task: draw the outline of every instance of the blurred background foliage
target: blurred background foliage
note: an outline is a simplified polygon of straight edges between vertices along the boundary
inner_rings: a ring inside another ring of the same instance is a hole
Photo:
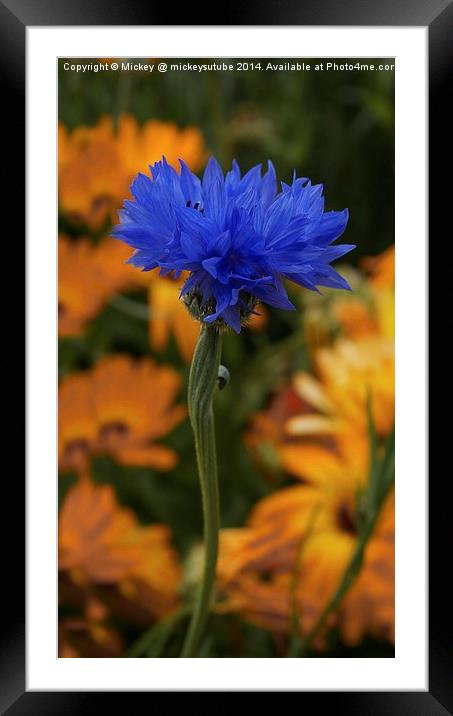
[[[68,211],[60,195],[60,318],[59,369],[62,389],[69,393],[63,409],[60,397],[60,504],[64,506],[75,487],[84,480],[109,489],[98,502],[88,489],[62,518],[60,655],[65,656],[120,656],[135,648],[139,655],[176,656],[186,623],[184,615],[169,627],[147,636],[146,630],[174,608],[157,608],[142,621],[130,617],[130,609],[140,609],[132,597],[126,609],[126,581],[115,577],[113,586],[98,576],[88,579],[82,574],[77,514],[81,522],[109,500],[131,512],[135,530],[157,523],[169,527],[174,551],[173,557],[187,574],[202,532],[201,507],[192,435],[188,421],[182,418],[156,438],[165,455],[177,458],[163,470],[126,459],[111,441],[124,430],[123,424],[108,422],[110,443],[90,441],[86,406],[80,406],[77,391],[70,397],[68,379],[93,375],[89,395],[108,402],[108,391],[98,389],[95,374],[101,360],[119,354],[171,368],[179,382],[172,403],[184,404],[188,375],[188,350],[173,329],[165,342],[153,334],[153,311],[164,280],[146,275],[116,283],[109,277],[91,278],[95,251],[104,246],[115,212],[93,223]],[[60,139],[61,171],[71,172],[75,158],[71,139],[81,127],[96,128],[105,116],[109,117],[114,131],[125,114],[135,118],[139,130],[150,121],[177,124],[178,131],[195,126],[203,144],[191,166],[199,172],[211,152],[227,170],[235,157],[243,170],[271,158],[281,179],[289,181],[293,171],[325,186],[326,210],[349,208],[350,221],[344,237],[358,247],[348,258],[348,277],[363,306],[369,305],[369,288],[362,258],[381,254],[394,243],[394,75],[389,72],[167,72],[90,72],[84,74],[64,71],[62,58],[59,64],[59,120],[69,139]],[[345,326],[335,318],[335,301],[328,290],[321,298],[303,295],[292,287],[292,297],[302,309],[293,313],[266,309],[259,326],[225,337],[222,361],[233,376],[230,385],[216,398],[216,407],[222,528],[244,527],[252,509],[261,499],[295,483],[292,474],[281,463],[274,445],[262,439],[257,453],[247,438],[257,413],[268,410],[300,371],[315,371],[317,343],[332,344]],[[213,615],[201,656],[265,657],[285,655],[280,637],[233,612]],[[351,656],[393,656],[391,640],[368,635],[355,646],[346,646],[334,624],[321,653],[314,649],[312,655]],[[89,258],[72,254],[87,240]],[[69,310],[78,327],[63,328]],[[159,155],[140,158],[143,163],[159,160]],[[66,459],[68,444],[78,460]],[[121,264],[112,254],[110,266]],[[141,650],[139,640],[150,639]]]

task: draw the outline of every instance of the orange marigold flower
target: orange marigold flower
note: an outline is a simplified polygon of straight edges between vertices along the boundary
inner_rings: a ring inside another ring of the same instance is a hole
[[[136,527],[136,520],[132,511],[118,506],[112,486],[95,486],[88,479],[79,482],[69,490],[61,510],[59,528],[59,570],[79,572],[78,581],[85,579],[89,583],[108,583],[115,582],[129,575],[140,561],[140,554],[136,547],[128,543],[126,537]]]
[[[124,115],[119,118],[116,132],[111,117],[103,116],[93,127],[79,126],[70,135],[64,126],[59,127],[59,197],[62,210],[76,223],[85,224],[95,231],[101,229],[107,219],[114,220],[134,175],[139,171],[145,171],[149,165],[165,154],[169,162],[177,166],[177,157],[182,157],[193,171],[199,169],[205,161],[206,152],[201,134],[196,127],[180,129],[174,124],[149,119],[141,128],[133,116]]]
[[[246,438],[256,454],[264,444],[272,446],[273,461],[277,467],[301,480],[303,484],[278,491],[256,504],[245,529],[223,531],[218,574],[220,610],[241,612],[244,618],[277,634],[287,635],[291,629],[293,610],[297,608],[302,633],[309,631],[334,593],[356,545],[357,491],[365,485],[369,470],[369,453],[366,402],[370,394],[374,421],[378,432],[383,438],[390,432],[394,419],[394,348],[392,334],[375,308],[394,295],[393,286],[375,288],[370,280],[374,304],[373,325],[369,324],[358,303],[355,307],[363,319],[361,337],[340,337],[333,345],[313,350],[316,378],[307,373],[297,373],[291,386],[285,386],[277,392],[268,409],[257,415]],[[354,646],[368,633],[392,641],[394,630],[394,498],[392,493],[387,500],[366,550],[361,572],[331,622],[336,621],[345,642]],[[302,554],[298,568],[298,554],[302,544]],[[322,647],[322,637],[315,646]]]
[[[178,159],[182,158],[194,172],[200,169],[208,157],[201,133],[196,127],[188,127],[182,130],[174,123],[151,119],[146,122],[141,128],[132,115],[125,114],[120,117],[116,137],[116,146],[122,159],[129,184],[137,172],[149,173],[149,165],[159,160],[164,155],[169,163],[179,171]]]
[[[59,300],[59,336],[72,336],[81,334],[86,328],[88,323],[100,312],[116,293],[134,289],[149,287],[150,275],[140,272],[126,263],[131,254],[130,249],[121,242],[108,238],[102,239],[99,244],[94,244],[90,239],[83,237],[71,240],[62,235],[59,239],[58,259],[59,271],[59,284],[58,288]]]
[[[134,360],[127,356],[115,355],[100,360],[89,372],[70,375],[63,379],[59,393],[59,457],[61,469],[83,471],[87,467],[89,456],[94,453],[110,454],[119,462],[126,465],[145,466],[163,470],[172,469],[178,460],[174,450],[154,442],[171,431],[186,415],[185,406],[173,404],[180,385],[180,377],[170,366],[160,366],[148,358]]]
[[[116,583],[99,585],[97,592],[110,609],[124,620],[135,624],[146,625],[174,610],[178,604],[178,594],[181,578],[181,570],[170,542],[171,534],[167,525],[152,525],[147,527],[137,526],[125,536],[125,542],[138,551],[140,559],[128,575]]]
[[[79,126],[64,141],[59,162],[59,199],[62,210],[76,223],[85,224],[95,230],[101,228],[108,217],[114,219],[114,211],[118,205],[118,197],[127,193],[128,183],[122,160],[117,149],[110,117],[104,117],[93,127]],[[64,131],[60,131],[60,138],[65,136]]]
[[[80,481],[68,491],[60,513],[59,532],[59,568],[62,576],[83,590],[95,589],[95,595],[117,614],[128,617],[135,614],[131,621],[148,623],[174,609],[177,604],[177,593],[180,577],[180,568],[173,548],[170,543],[170,530],[164,525],[141,526],[132,511],[118,504],[113,488],[109,485],[97,486],[88,479]],[[70,593],[63,579],[66,594]]]
[[[150,344],[155,351],[162,351],[167,347],[170,336],[172,334],[185,361],[189,363],[192,357],[200,328],[198,324],[191,318],[185,306],[179,297],[180,291],[186,276],[176,280],[170,275],[165,277],[160,275],[158,270],[147,272],[138,271],[126,261],[131,255],[131,249],[122,242],[111,238],[105,238],[100,243],[95,252],[94,256],[100,273],[104,279],[104,285],[109,288],[109,294],[136,289],[147,289],[149,301],[149,328]],[[80,285],[81,294],[87,287]]]
[[[100,451],[109,451],[123,464],[136,465],[148,465],[162,470],[171,469],[176,463],[176,456],[173,450],[163,446],[157,445],[153,442],[170,432],[186,415],[185,406],[173,404],[181,383],[179,375],[169,366],[159,366],[150,359],[144,359],[135,361],[126,356],[108,356],[97,363],[92,372],[92,389],[97,423],[99,427],[97,447]]]
[[[354,428],[359,432],[366,432],[367,426],[366,403],[369,395],[371,400],[373,416],[377,431],[381,435],[388,434],[394,422],[394,401],[395,389],[394,366],[394,345],[393,340],[370,336],[361,340],[340,339],[332,346],[319,349],[314,358],[318,380],[307,373],[297,374],[294,379],[294,387],[300,396],[319,412],[314,421],[312,416],[299,416],[291,418],[287,423],[288,433],[292,435],[337,434]]]
[[[103,278],[105,284],[108,289],[109,294],[148,287],[150,280],[150,273],[142,272],[138,271],[127,262],[133,253],[129,247],[123,243],[110,237],[105,237],[99,243],[96,248],[95,259],[98,269]]]
[[[373,417],[378,432],[382,437],[388,434],[394,422],[395,379],[394,372],[394,293],[393,284],[391,289],[379,288],[374,295],[374,306],[375,312],[374,327],[359,331],[359,337],[341,337],[332,345],[319,348],[312,353],[317,379],[305,372],[296,374],[293,381],[295,390],[302,400],[316,411],[316,415],[291,416],[286,425],[288,436],[308,437],[332,435],[337,436],[352,429],[356,433],[367,433],[366,401],[370,395]],[[363,317],[362,328],[367,324],[358,301],[353,309]]]
[[[336,300],[333,305],[333,314],[338,323],[341,327],[342,333],[353,339],[361,338],[377,332],[378,328],[376,321],[371,314],[370,307],[362,300],[348,297],[346,300]]]
[[[163,277],[153,271],[153,278],[149,283],[149,296],[150,318],[149,326],[150,334],[150,343],[154,350],[161,351],[167,346],[171,332],[173,334],[181,354],[186,362],[190,362],[200,330],[200,325],[189,314],[185,306],[179,297],[180,290],[187,276],[183,276],[177,281],[169,277]]]
[[[389,338],[394,338],[395,332],[395,247],[393,246],[376,258],[375,263],[371,265],[372,276],[370,281],[374,297],[375,313],[379,328],[382,335]]]
[[[364,259],[361,265],[370,274],[366,277],[351,270],[346,274],[354,290],[348,296],[329,290],[324,291],[322,295],[303,295],[306,306],[305,323],[305,333],[310,347],[314,352],[318,348],[331,342],[340,335],[353,339],[358,339],[370,336],[393,339],[395,328],[395,292],[394,288],[395,274],[395,250],[393,245],[379,256]]]
[[[371,275],[371,282],[373,286],[393,289],[395,280],[395,246],[393,245],[376,257],[368,257],[361,262],[363,266]]]
[[[291,628],[293,608],[296,604],[302,635],[310,630],[336,590],[356,544],[356,490],[365,483],[368,468],[366,450],[359,449],[349,435],[349,449],[334,453],[321,447],[304,445],[286,446],[282,450],[282,463],[291,473],[303,479],[305,484],[280,490],[258,502],[251,514],[247,527],[242,530],[223,530],[218,571],[219,590],[223,599],[218,608],[224,611],[239,611],[251,622],[282,634],[288,634]],[[366,550],[364,562],[359,576],[340,607],[336,618],[345,643],[357,644],[366,633],[392,640],[394,628],[394,506],[392,494],[387,501]],[[298,566],[298,552],[304,539],[300,560]]]
[[[59,389],[58,408],[58,436],[59,464],[62,470],[73,470],[84,475],[89,467],[89,459],[93,451],[93,446],[97,438],[98,428],[93,403],[90,376],[89,372],[75,373],[64,378]]]
[[[310,414],[316,418],[315,410],[304,400],[300,397],[291,383],[283,383],[272,395],[267,408],[255,414],[245,435],[245,441],[258,465],[264,472],[267,477],[272,478],[278,475],[281,471],[278,450],[281,444],[290,439],[287,432],[286,425],[290,418],[297,416]]]
[[[85,328],[87,323],[101,310],[104,305],[108,291],[105,283],[103,274],[96,259],[96,248],[89,239],[83,238],[73,241],[64,236],[60,236],[58,247],[58,321],[59,335],[68,336],[80,334]]]
[[[149,307],[149,330],[150,344],[154,350],[161,351],[165,349],[172,333],[185,361],[189,363],[192,357],[200,328],[198,324],[191,318],[185,306],[179,297],[180,290],[184,281],[184,275],[176,281],[171,276],[165,277],[160,275],[158,270],[147,272],[138,271],[126,262],[131,255],[131,249],[122,242],[111,238],[104,238],[96,249],[95,258],[99,271],[104,277],[105,285],[110,287],[110,294],[130,290],[144,288],[148,289]]]

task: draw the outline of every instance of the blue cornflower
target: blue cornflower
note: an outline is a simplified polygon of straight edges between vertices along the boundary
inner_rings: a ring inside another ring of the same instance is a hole
[[[213,157],[209,160],[201,182],[180,159],[181,170],[179,175],[164,158],[150,167],[152,178],[140,173],[134,179],[131,188],[135,201],[125,201],[119,223],[111,233],[136,249],[128,263],[147,271],[159,267],[162,274],[174,273],[176,278],[184,271],[191,272],[180,293],[192,313],[205,322],[218,325],[228,324],[238,333],[258,301],[289,310],[294,310],[282,281],[283,277],[316,292],[318,285],[349,290],[349,284],[330,266],[331,262],[353,249],[354,245],[331,245],[345,230],[348,219],[348,210],[324,212],[323,185],[312,185],[308,179],[294,177],[291,185],[282,182],[278,194],[275,170],[270,161],[263,177],[259,164],[242,176],[237,162],[233,161],[232,169],[224,176],[220,166]]]

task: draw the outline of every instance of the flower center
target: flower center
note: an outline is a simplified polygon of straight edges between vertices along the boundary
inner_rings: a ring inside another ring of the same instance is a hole
[[[343,503],[339,505],[337,510],[336,517],[338,526],[342,531],[352,535],[356,535],[357,533],[355,517],[349,505]]]
[[[206,317],[215,312],[216,308],[216,302],[215,298],[211,298],[206,301],[203,300],[203,295],[200,288],[196,287],[184,295],[182,299],[189,312],[196,320],[203,321]],[[242,290],[239,294],[239,301],[241,325],[244,325],[250,318],[258,302],[256,297]],[[218,328],[225,328],[226,326],[224,319],[220,317],[212,324]]]
[[[80,438],[69,441],[66,446],[64,452],[65,458],[70,461],[77,458],[84,457],[88,454],[90,449],[90,445],[89,441],[83,438]]]
[[[101,426],[99,433],[101,440],[108,442],[115,441],[127,437],[129,433],[129,428],[125,422],[119,421],[112,421]]]

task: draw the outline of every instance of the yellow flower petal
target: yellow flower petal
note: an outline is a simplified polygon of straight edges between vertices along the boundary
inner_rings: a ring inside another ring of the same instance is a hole
[[[335,411],[335,405],[329,398],[328,394],[320,382],[308,373],[303,372],[295,375],[293,382],[297,393],[313,407],[317,409],[321,412],[329,413]]]

